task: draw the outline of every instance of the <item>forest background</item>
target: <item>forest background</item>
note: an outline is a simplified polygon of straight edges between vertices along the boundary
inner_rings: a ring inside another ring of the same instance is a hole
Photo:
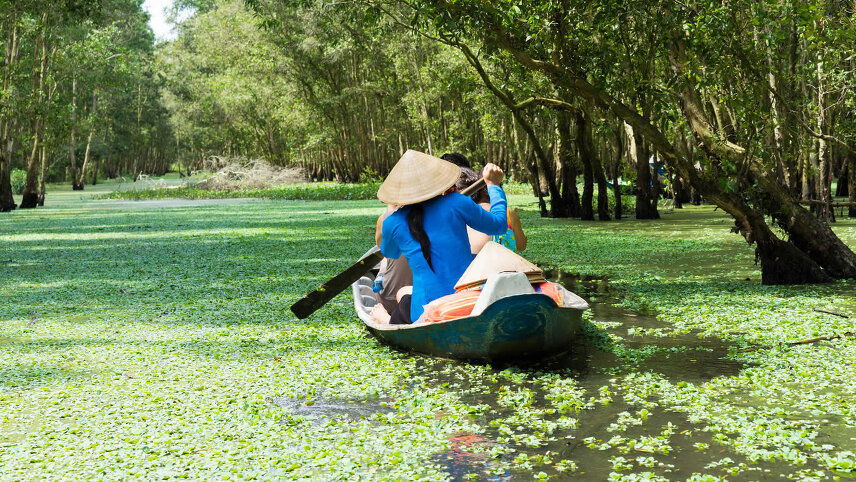
[[[692,2],[404,0],[333,2],[321,0],[187,0],[176,3],[174,14],[185,13],[174,40],[156,43],[139,0],[60,1],[0,0],[0,29],[4,36],[0,114],[0,212],[43,204],[46,182],[68,182],[78,189],[101,178],[198,171],[210,157],[261,159],[275,166],[300,167],[309,181],[369,182],[385,175],[405,149],[414,148],[438,155],[452,150],[464,153],[477,164],[496,162],[516,180],[530,184],[543,216],[609,220],[630,214],[639,219],[658,218],[657,200],[668,195],[678,207],[685,202],[712,202],[735,218],[734,230],[755,246],[764,283],[804,283],[856,277],[856,256],[828,227],[835,217],[833,195],[847,198],[848,215],[856,217],[856,92],[855,88],[856,2],[835,0]]]

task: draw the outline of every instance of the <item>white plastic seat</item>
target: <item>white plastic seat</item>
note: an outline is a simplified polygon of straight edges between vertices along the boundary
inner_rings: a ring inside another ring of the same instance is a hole
[[[525,294],[530,294],[535,292],[526,274],[518,272],[506,272],[492,275],[487,279],[482,289],[482,292],[475,304],[471,316],[478,316],[490,305],[499,300],[507,297]]]

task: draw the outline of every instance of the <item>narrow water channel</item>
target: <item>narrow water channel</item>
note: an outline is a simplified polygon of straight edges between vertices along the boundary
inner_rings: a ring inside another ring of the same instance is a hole
[[[623,397],[619,381],[628,375],[650,373],[664,377],[673,383],[702,383],[715,377],[736,375],[745,365],[729,358],[729,345],[720,339],[699,337],[696,333],[672,334],[669,325],[651,316],[632,312],[615,305],[617,300],[606,279],[581,277],[556,271],[547,271],[546,276],[589,300],[592,314],[588,329],[567,354],[554,360],[517,368],[536,377],[544,373],[553,373],[572,378],[589,399],[599,400],[575,414],[575,427],[556,429],[539,443],[510,442],[495,421],[520,419],[508,405],[500,402],[498,394],[510,388],[524,386],[535,394],[527,412],[541,413],[542,422],[555,424],[562,418],[539,385],[526,382],[495,383],[487,389],[472,390],[472,385],[484,385],[482,380],[467,380],[467,363],[429,358],[421,358],[420,373],[434,382],[459,390],[465,403],[491,407],[479,418],[489,427],[484,434],[456,434],[450,438],[451,450],[433,457],[452,479],[504,480],[529,479],[541,472],[554,479],[608,480],[610,473],[637,474],[644,473],[672,480],[685,480],[698,472],[723,476],[722,466],[745,466],[736,480],[778,480],[795,470],[790,465],[767,462],[762,469],[717,443],[698,425],[689,422],[685,415],[660,406],[649,408]],[[536,420],[532,426],[544,426]],[[508,367],[492,367],[499,371]],[[524,433],[528,427],[518,426]]]
[[[737,375],[746,365],[729,357],[737,349],[717,338],[700,338],[697,333],[674,333],[670,326],[653,316],[636,313],[618,306],[619,301],[606,279],[585,277],[549,270],[544,275],[588,300],[592,310],[581,335],[566,354],[551,360],[523,366],[488,366],[489,380],[469,363],[415,355],[418,367],[413,376],[429,386],[440,386],[457,395],[461,402],[472,407],[482,407],[472,421],[485,428],[479,433],[460,432],[448,436],[450,449],[431,458],[452,480],[530,480],[539,473],[554,479],[607,480],[613,472],[631,476],[631,480],[686,480],[696,474],[710,474],[734,480],[778,480],[794,477],[795,467],[779,462],[752,463],[715,441],[702,425],[691,423],[684,414],[630,395],[624,387],[630,378],[647,374],[664,378],[673,384],[700,384],[717,377]],[[392,410],[382,401],[328,399],[320,392],[311,405],[284,396],[269,401],[316,424],[330,418],[361,419]],[[544,376],[569,380],[569,389],[582,394],[580,410],[562,413],[543,387]],[[521,405],[516,407],[513,398],[520,393]]]

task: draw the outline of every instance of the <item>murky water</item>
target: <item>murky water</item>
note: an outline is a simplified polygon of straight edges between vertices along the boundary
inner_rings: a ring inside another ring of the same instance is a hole
[[[347,400],[315,396],[311,400],[299,399],[287,397],[272,397],[269,402],[287,410],[292,414],[304,417],[314,423],[320,423],[327,419],[338,418],[346,418],[352,420],[368,418],[375,414],[392,412],[393,409],[382,404],[378,401],[354,400]]]
[[[531,479],[534,473],[543,472],[558,479],[605,480],[614,472],[626,474],[648,472],[670,479],[684,480],[695,473],[706,473],[741,480],[779,479],[795,471],[793,467],[780,463],[765,463],[763,470],[716,442],[700,426],[690,423],[684,415],[659,406],[646,409],[643,421],[616,430],[616,423],[629,416],[636,416],[643,407],[626,401],[615,382],[627,374],[651,372],[675,382],[702,383],[715,377],[736,375],[745,365],[729,358],[730,345],[716,338],[699,338],[696,333],[672,334],[669,325],[650,316],[618,308],[607,279],[578,277],[567,273],[547,272],[548,277],[589,300],[594,322],[567,354],[554,360],[521,367],[524,371],[556,373],[573,378],[589,397],[600,397],[607,389],[612,395],[576,414],[577,424],[575,428],[556,431],[537,447],[512,442],[498,443],[504,438],[489,422],[510,417],[514,411],[498,402],[498,394],[508,382],[491,383],[467,379],[467,363],[422,357],[420,373],[436,383],[445,383],[462,394],[462,401],[472,405],[485,404],[490,407],[480,419],[489,427],[484,434],[457,434],[450,438],[451,449],[432,458],[456,481],[475,473],[479,480],[504,480]],[[553,407],[539,386],[524,381],[513,386],[523,386],[535,392],[532,410],[545,410],[544,420],[554,422],[562,415],[548,412]],[[485,452],[501,446],[508,452],[499,458],[508,468],[496,470],[497,462]],[[746,462],[742,472],[734,477],[716,465],[727,458],[722,467],[734,467]],[[521,452],[538,461],[530,468],[516,460]],[[621,436],[627,443],[605,448],[602,443]],[[560,472],[564,461],[571,461],[574,469]],[[658,449],[656,440],[665,438],[667,448]]]
[[[644,406],[626,395],[619,383],[628,375],[651,373],[675,383],[701,384],[716,377],[737,375],[746,365],[728,357],[738,349],[717,338],[700,338],[697,333],[675,333],[669,324],[657,320],[654,316],[632,312],[615,305],[618,299],[605,278],[583,278],[567,273],[547,271],[546,276],[589,300],[593,317],[567,354],[550,360],[513,368],[536,375],[546,373],[572,378],[589,403],[583,410],[569,415],[575,419],[575,426],[540,432],[540,440],[522,440],[530,429],[535,434],[539,423],[556,425],[562,417],[539,384],[528,375],[512,381],[500,377],[493,381],[474,375],[471,364],[416,355],[418,368],[413,378],[424,378],[431,386],[446,386],[468,405],[489,407],[473,419],[486,429],[484,433],[459,432],[448,436],[450,449],[431,458],[452,480],[528,480],[541,471],[554,479],[607,480],[611,473],[630,474],[647,472],[671,480],[685,480],[696,473],[709,474],[736,480],[779,480],[799,470],[780,462],[751,463],[714,440],[701,426],[691,423],[684,414],[659,405]],[[317,423],[332,418],[362,419],[392,410],[376,401],[328,399],[319,394],[311,403],[286,397],[272,398],[271,402]],[[533,422],[511,422],[519,437],[510,437],[499,428],[517,416],[516,407],[500,401],[501,393],[520,389],[529,390],[533,395],[527,410],[539,414]],[[494,373],[509,367],[495,366],[489,369]]]

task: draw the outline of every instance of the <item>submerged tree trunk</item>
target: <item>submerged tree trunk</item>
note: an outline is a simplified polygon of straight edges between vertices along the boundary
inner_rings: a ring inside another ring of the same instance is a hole
[[[47,162],[47,158],[46,147],[43,142],[40,148],[40,168],[38,197],[37,202],[38,206],[44,206],[45,199],[46,193],[46,185],[45,187],[46,180]]]
[[[581,208],[580,205],[580,198],[576,183],[578,174],[576,160],[574,154],[573,139],[571,135],[570,114],[564,110],[557,113],[558,119],[557,125],[558,137],[558,161],[561,171],[561,201],[567,211],[569,217],[579,217]]]
[[[583,211],[587,216],[581,219],[594,219],[591,211],[592,185],[595,179],[598,186],[598,219],[602,221],[609,220],[608,197],[606,181],[602,165],[594,149],[591,128],[591,118],[589,113],[579,110],[576,115],[578,152],[583,160],[585,172],[585,179]]]
[[[15,209],[17,205],[14,200],[11,184],[11,160],[14,149],[14,141],[12,135],[12,121],[0,110],[0,212],[7,212]],[[12,79],[12,67],[17,61],[19,49],[19,39],[17,25],[17,19],[14,15],[10,15],[8,22],[10,32],[6,39],[2,75],[2,87],[4,92],[9,90]]]
[[[856,203],[856,155],[851,154],[848,158],[848,169],[849,173],[848,178],[848,201],[852,203]],[[852,218],[856,216],[856,204],[851,204],[848,210],[848,216]]]
[[[77,143],[76,139],[77,127],[77,79],[75,75],[72,80],[72,86],[71,123],[69,127],[70,131],[69,159],[70,165],[70,171],[72,186],[72,190],[82,190],[84,186],[77,184],[78,175],[78,171],[76,155],[76,151]]]
[[[78,190],[83,190],[85,181],[86,170],[90,159],[91,147],[92,140],[94,132],[94,128],[90,130],[87,139],[87,141],[84,153],[84,159],[80,169],[79,176],[76,183]]]
[[[648,160],[648,151],[645,145],[645,141],[641,134],[628,126],[629,134],[633,138],[632,147],[633,152],[631,155],[635,165],[637,174],[636,185],[636,207],[635,209],[636,219],[659,219],[659,214],[657,208],[657,202],[656,198],[652,199],[652,179],[651,172]]]
[[[613,169],[612,176],[615,205],[614,215],[616,220],[621,220],[623,213],[621,187],[620,182],[621,161],[623,157],[624,145],[622,133],[620,129],[616,131],[615,141],[616,139],[616,151],[615,158],[613,161]]]
[[[43,114],[36,114],[35,118],[32,123],[33,141],[27,165],[26,181],[20,208],[36,208],[39,200],[39,174],[40,170],[39,149],[43,134],[45,118]],[[47,27],[47,13],[43,13],[41,21],[41,31],[36,41],[35,48],[35,56],[40,59],[39,66],[34,68],[32,85],[33,91],[39,98],[39,103],[44,101],[45,86],[48,57],[46,33]]]
[[[822,136],[817,139],[817,149],[818,169],[816,181],[816,191],[818,198],[822,203],[817,204],[817,217],[822,220],[828,222],[834,222],[834,213],[830,203],[832,202],[831,185],[832,180],[831,159],[831,153],[826,141]],[[818,109],[816,123],[817,131],[823,134],[826,130],[826,108],[825,95],[823,89],[823,77],[822,62],[819,60],[817,64],[817,95]]]

